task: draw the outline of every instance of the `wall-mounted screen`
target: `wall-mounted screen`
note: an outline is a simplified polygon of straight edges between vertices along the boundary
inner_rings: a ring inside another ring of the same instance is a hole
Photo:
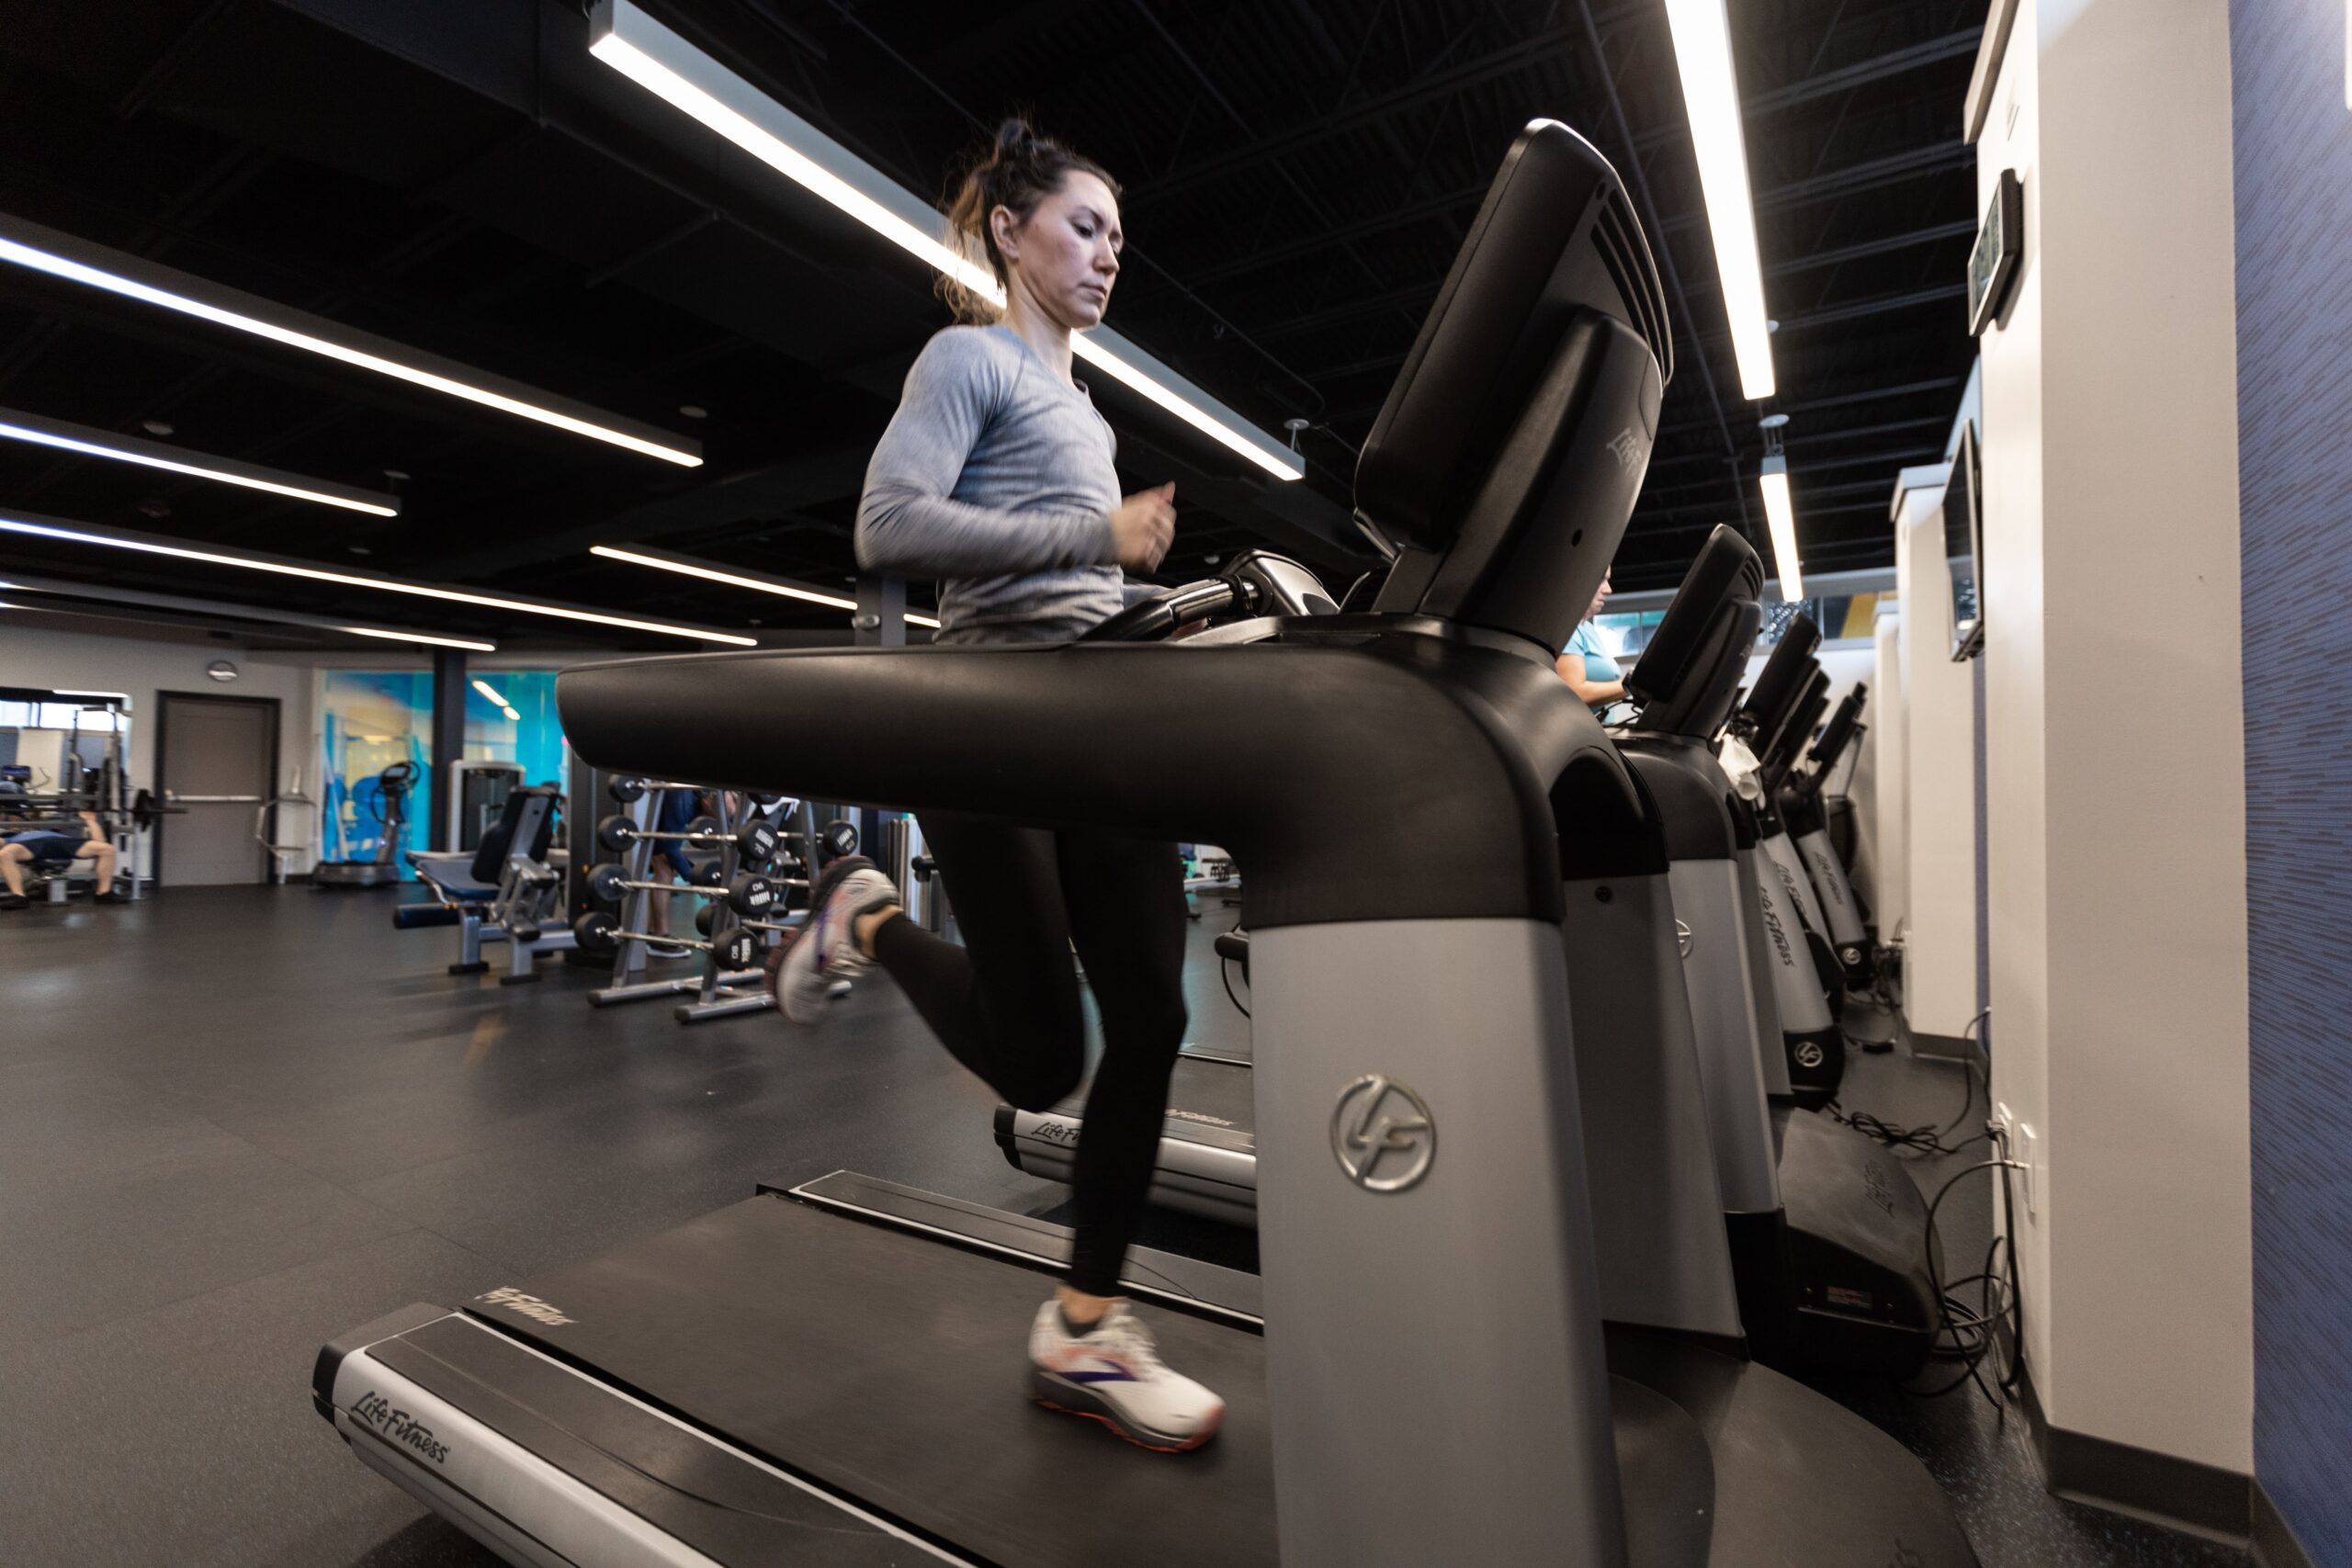
[[[1943,502],[1942,512],[1947,570],[1950,581],[1953,634],[1951,657],[1956,662],[1975,656],[1983,648],[1981,480],[1973,419],[1963,422]]]

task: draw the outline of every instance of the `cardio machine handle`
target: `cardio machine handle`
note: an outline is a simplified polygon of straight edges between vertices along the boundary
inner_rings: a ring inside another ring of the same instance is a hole
[[[1234,582],[1220,578],[1204,580],[1172,589],[1129,606],[1088,630],[1080,641],[1148,641],[1165,637],[1179,626],[1229,609],[1241,601],[1243,590]]]

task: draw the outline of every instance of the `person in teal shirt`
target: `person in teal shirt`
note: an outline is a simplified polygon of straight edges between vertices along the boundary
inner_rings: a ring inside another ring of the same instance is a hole
[[[1597,617],[1612,592],[1606,571],[1586,615],[1555,664],[1560,678],[1600,717],[1609,706],[1624,699],[1623,673],[1597,625]]]

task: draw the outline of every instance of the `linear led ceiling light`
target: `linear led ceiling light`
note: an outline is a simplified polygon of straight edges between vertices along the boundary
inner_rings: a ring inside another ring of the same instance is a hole
[[[714,629],[628,618],[573,607],[319,568],[277,557],[202,549],[151,536],[92,529],[81,525],[25,514],[0,514],[0,532],[122,549],[163,557],[542,616],[740,647],[757,647],[756,639]]]
[[[1725,0],[1667,0],[1667,8],[1743,395],[1754,401],[1773,396],[1775,382],[1744,139],[1743,112],[1733,63]]]
[[[100,610],[135,606],[334,631],[373,638],[486,652],[498,651],[494,643],[397,628],[346,625],[334,620],[279,610],[173,595],[127,591],[115,585],[51,581],[28,581],[19,583],[0,585],[26,592],[96,601]],[[81,608],[77,606],[44,606],[51,608]]]
[[[510,705],[499,693],[481,679],[475,679],[470,682],[473,688],[479,692],[495,706],[502,709],[507,709]]]
[[[326,320],[8,215],[0,214],[0,261],[170,310],[689,468],[703,463],[698,444],[671,433]]]
[[[971,291],[1001,306],[1005,296],[991,274],[944,242],[944,219],[937,209],[656,20],[630,0],[600,0],[592,21],[594,57]],[[1304,473],[1304,458],[1115,332],[1099,328],[1073,338],[1074,352],[1112,378],[1281,480],[1298,479]]]
[[[1803,599],[1803,586],[1782,434],[1789,419],[1786,413],[1774,413],[1760,421],[1767,451],[1762,460],[1759,483],[1774,558],[1776,580],[1782,602],[1795,604]]]
[[[24,442],[233,485],[382,517],[398,516],[401,507],[400,498],[151,441],[15,410],[0,409],[0,439]]]
[[[497,652],[496,645],[492,643],[406,631],[346,625],[334,625],[331,629],[368,637],[482,652]]]
[[[590,552],[598,557],[691,576],[708,581],[854,612],[858,606],[854,599],[831,593],[787,580],[765,575],[755,575],[718,568],[692,558],[636,547],[594,546]],[[937,629],[941,623],[934,617],[908,612],[903,618],[910,624]]]
[[[106,607],[139,606],[328,630],[379,639],[487,652],[498,651],[494,643],[396,628],[345,625],[334,620],[290,612],[171,595],[130,592],[114,585],[40,581],[3,585],[26,592],[92,600]]]

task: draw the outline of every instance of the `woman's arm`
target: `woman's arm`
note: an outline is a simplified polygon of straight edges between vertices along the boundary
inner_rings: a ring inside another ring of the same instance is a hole
[[[870,460],[855,529],[855,547],[860,569],[907,577],[937,578],[1007,574],[1113,563],[1117,553],[1108,517],[1077,511],[1003,511],[952,500],[952,492],[1001,391],[1001,370],[975,333],[947,333],[933,338],[910,369],[900,404]]]
[[[1625,692],[1623,680],[1601,682],[1588,682],[1585,656],[1579,652],[1571,651],[1561,654],[1555,661],[1555,671],[1587,706],[1599,706],[1620,700]]]

